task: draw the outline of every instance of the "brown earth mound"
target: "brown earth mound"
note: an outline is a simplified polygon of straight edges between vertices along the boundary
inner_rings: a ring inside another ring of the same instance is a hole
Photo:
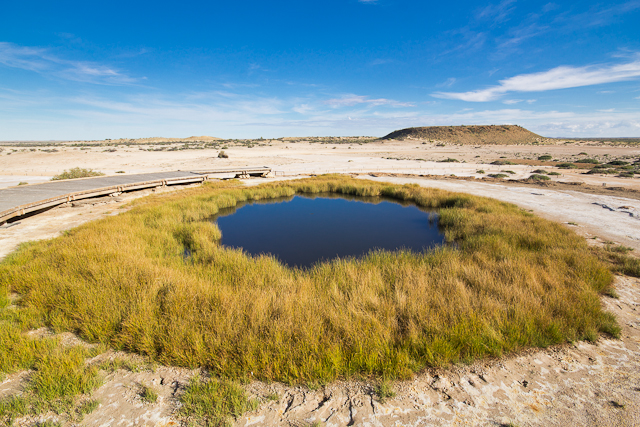
[[[545,138],[517,125],[475,125],[471,126],[442,126],[420,127],[408,128],[394,131],[381,139],[394,139],[398,140],[413,139],[427,140],[474,145],[505,145],[538,143],[543,142]]]

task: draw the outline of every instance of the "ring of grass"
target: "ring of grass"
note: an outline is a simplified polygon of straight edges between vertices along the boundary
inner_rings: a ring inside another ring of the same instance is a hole
[[[233,378],[246,377],[293,382],[328,380],[356,375],[380,375],[386,378],[404,378],[427,366],[438,366],[501,354],[529,346],[545,346],[579,339],[595,340],[601,331],[615,336],[620,332],[613,315],[603,311],[598,295],[611,286],[613,274],[589,252],[586,242],[562,225],[538,218],[511,204],[485,198],[410,185],[403,186],[331,176],[269,184],[247,189],[234,182],[213,183],[175,195],[162,195],[139,200],[131,211],[80,226],[59,238],[24,245],[0,265],[0,291],[21,294],[20,306],[58,331],[66,330],[78,333],[82,338],[145,354],[164,364],[207,367],[213,375]],[[321,264],[307,271],[287,268],[270,256],[251,257],[219,245],[220,231],[210,219],[221,209],[245,201],[327,191],[362,196],[386,196],[436,210],[447,240],[457,244],[422,253],[376,251],[360,259],[342,259]]]

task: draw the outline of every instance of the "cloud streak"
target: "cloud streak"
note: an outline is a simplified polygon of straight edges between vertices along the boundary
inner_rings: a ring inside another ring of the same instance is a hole
[[[332,107],[332,108],[349,107],[361,104],[376,106],[386,105],[394,107],[411,107],[416,106],[412,103],[402,102],[383,98],[371,99],[365,96],[349,94],[339,98],[335,98],[324,101],[323,103]]]
[[[132,94],[113,99],[83,94],[72,96],[53,96],[45,91],[21,92],[0,87],[0,127],[6,140],[44,139],[87,139],[125,137],[140,137],[153,135],[176,136],[191,134],[207,134],[223,137],[267,137],[313,135],[383,135],[395,129],[413,126],[465,124],[518,124],[544,136],[632,136],[640,133],[640,120],[636,111],[609,111],[577,112],[552,110],[538,111],[508,107],[475,111],[468,109],[450,113],[430,108],[389,108],[389,99],[375,107],[364,101],[383,102],[379,100],[356,95],[337,98],[345,102],[341,107],[331,108],[323,98],[284,98],[222,92],[192,92],[174,95]],[[518,105],[526,105],[530,100],[524,100]]]
[[[93,62],[68,60],[54,55],[47,49],[36,47],[21,46],[6,42],[0,42],[0,64],[8,67],[21,69],[35,72],[45,76],[86,83],[113,85],[122,85],[135,83],[137,80],[109,66]]]
[[[510,92],[538,92],[603,84],[635,79],[640,77],[640,59],[624,64],[579,67],[561,66],[543,72],[519,75],[500,81],[498,85],[474,91],[464,92],[436,92],[431,95],[437,98],[460,100],[470,102],[482,102],[493,101]]]

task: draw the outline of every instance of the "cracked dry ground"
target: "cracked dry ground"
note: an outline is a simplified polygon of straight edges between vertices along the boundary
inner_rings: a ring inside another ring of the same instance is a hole
[[[281,384],[268,384],[256,381],[246,386],[249,395],[261,401],[259,408],[236,420],[235,426],[309,426],[314,424],[328,426],[456,426],[460,425],[483,426],[640,426],[640,279],[618,276],[615,281],[619,299],[603,297],[605,307],[616,315],[622,328],[622,337],[618,340],[601,337],[596,344],[581,342],[539,350],[533,349],[499,359],[445,369],[428,370],[408,381],[396,382],[393,386],[396,396],[381,403],[375,393],[373,383],[349,381],[333,383],[313,391],[306,387],[291,387]],[[133,372],[120,369],[106,376],[104,385],[94,392],[93,397],[101,402],[99,407],[82,421],[81,425],[100,426],[164,426],[181,424],[176,415],[179,406],[178,398],[191,377],[199,371],[161,366],[153,371]],[[19,389],[28,373],[12,374],[0,387],[0,396]],[[139,395],[143,384],[153,386],[160,396],[155,404],[145,402]],[[33,426],[46,417],[18,419],[17,426]],[[122,353],[109,352],[97,357],[92,363],[108,358],[121,357]]]

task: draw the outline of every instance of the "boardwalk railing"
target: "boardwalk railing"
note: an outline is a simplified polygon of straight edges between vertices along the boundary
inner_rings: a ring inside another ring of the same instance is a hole
[[[0,225],[13,218],[68,202],[118,193],[143,189],[201,182],[217,177],[228,178],[247,178],[251,176],[267,176],[272,170],[267,167],[246,167],[248,168],[220,169],[203,171],[175,172],[137,175],[141,178],[153,178],[149,179],[136,180],[136,175],[112,177],[101,177],[53,182],[0,190]]]

